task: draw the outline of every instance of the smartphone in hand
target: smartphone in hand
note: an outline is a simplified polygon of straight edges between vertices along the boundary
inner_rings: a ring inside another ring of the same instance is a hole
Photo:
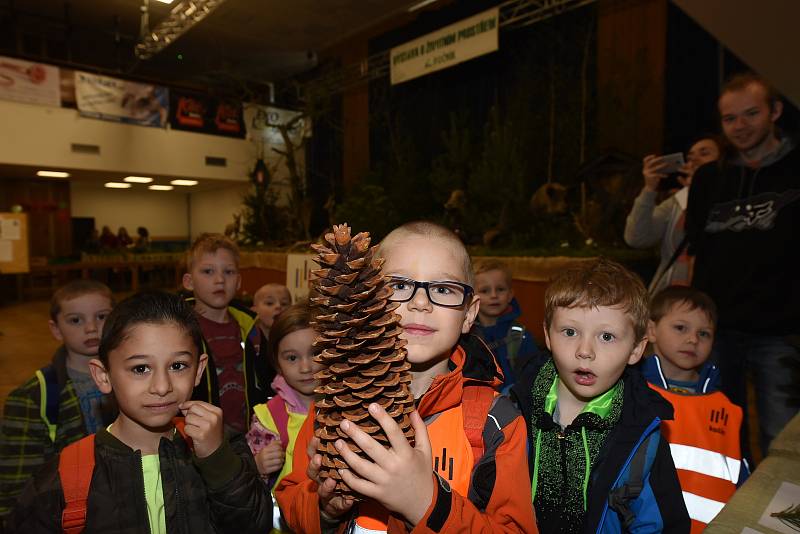
[[[683,152],[678,152],[660,156],[660,164],[665,166],[659,171],[665,174],[673,174],[678,172],[685,163]]]

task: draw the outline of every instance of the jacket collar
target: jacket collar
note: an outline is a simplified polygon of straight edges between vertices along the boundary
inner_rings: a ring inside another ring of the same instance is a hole
[[[133,449],[121,441],[107,430],[104,426],[98,430],[95,436],[96,444],[109,450],[118,455],[125,456],[139,454],[141,452]],[[189,447],[180,433],[176,431],[173,439],[162,438],[158,449],[162,451],[165,445],[173,447],[183,452],[189,452]]]
[[[496,360],[484,342],[478,336],[464,335],[451,355],[449,361],[449,372],[436,377],[418,403],[418,411],[423,419],[457,406],[461,403],[464,386],[481,385],[497,389],[502,385],[503,377],[502,372]]]
[[[662,369],[661,360],[657,353],[643,359],[641,367],[641,372],[647,381],[664,389],[669,389],[668,383]],[[697,393],[710,393],[716,391],[719,387],[720,372],[718,368],[708,360],[702,367],[699,372],[699,379],[695,388]]]

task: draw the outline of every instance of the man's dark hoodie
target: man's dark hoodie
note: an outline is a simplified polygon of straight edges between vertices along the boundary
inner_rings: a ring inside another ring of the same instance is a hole
[[[707,293],[716,303],[720,311],[720,327],[754,334],[771,335],[786,335],[798,332],[800,321],[800,307],[793,304],[800,300],[800,279],[797,260],[800,256],[800,153],[789,138],[784,138],[776,151],[762,161],[758,168],[748,168],[739,156],[708,164],[697,170],[690,191],[687,212],[686,229],[691,253],[696,256],[693,286]]]

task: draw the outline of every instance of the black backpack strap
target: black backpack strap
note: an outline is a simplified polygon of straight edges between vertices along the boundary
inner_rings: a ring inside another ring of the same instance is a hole
[[[497,396],[491,406],[483,429],[484,453],[481,458],[476,458],[472,473],[470,486],[468,492],[468,498],[481,512],[485,511],[495,487],[497,473],[496,472],[495,457],[497,450],[504,440],[503,429],[520,415],[512,401],[506,396]]]
[[[612,490],[609,495],[608,502],[610,508],[619,514],[624,532],[629,532],[636,518],[635,514],[630,510],[630,504],[638,498],[644,487],[644,474],[647,466],[648,452],[653,440],[658,441],[660,436],[659,432],[651,432],[644,440],[634,454],[629,466],[629,476],[627,481],[621,486]]]

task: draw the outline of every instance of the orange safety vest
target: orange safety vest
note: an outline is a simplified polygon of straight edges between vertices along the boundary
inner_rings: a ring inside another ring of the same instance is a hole
[[[724,506],[736,490],[740,472],[743,466],[740,442],[740,432],[743,416],[742,408],[732,403],[721,391],[708,394],[688,395],[672,392],[650,384],[651,388],[659,392],[674,407],[674,420],[662,422],[662,433],[669,444],[691,522],[691,534],[699,534]]]
[[[439,414],[427,427],[433,455],[434,471],[449,484],[452,490],[464,496],[468,495],[473,467],[483,453],[482,437],[480,432],[485,424],[490,405],[497,393],[489,388],[481,387],[468,387],[465,391],[462,403]],[[373,501],[367,501],[359,504],[358,516],[354,520],[352,531],[355,534],[385,534],[388,528],[389,512],[383,507]],[[465,419],[464,402],[468,407]]]

